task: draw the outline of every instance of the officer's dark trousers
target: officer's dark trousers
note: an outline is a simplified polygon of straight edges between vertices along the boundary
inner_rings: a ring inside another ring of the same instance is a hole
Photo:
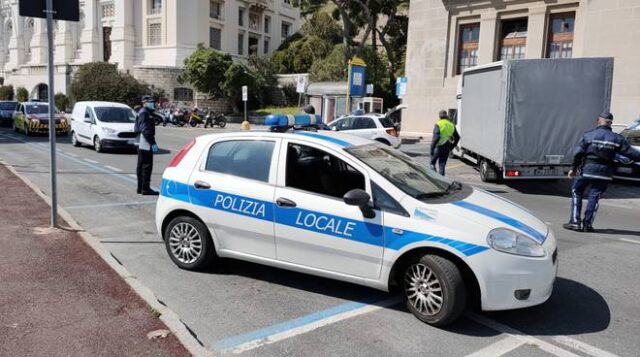
[[[438,164],[438,169],[440,174],[444,176],[445,174],[445,168],[451,149],[451,144],[448,142],[440,146],[436,146],[435,151],[434,149],[434,154],[431,158],[431,162],[430,163],[432,167],[436,167],[436,161]]]
[[[582,200],[586,191],[588,201],[587,206],[582,223],[585,225],[593,225],[598,208],[598,203],[602,194],[606,191],[609,181],[578,176],[574,180],[572,188],[571,218],[570,222],[580,224],[581,220]]]
[[[142,150],[138,149],[138,156],[136,173],[137,175],[138,192],[143,191],[147,191],[151,190],[150,185],[153,166],[153,152],[150,150]]]

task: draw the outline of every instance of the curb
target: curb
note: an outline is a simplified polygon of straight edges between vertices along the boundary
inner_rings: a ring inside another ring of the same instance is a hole
[[[157,311],[161,314],[159,318],[178,339],[181,344],[195,357],[214,357],[214,353],[206,348],[188,329],[177,314],[158,300],[153,291],[144,285],[119,262],[111,255],[110,251],[103,246],[98,239],[78,224],[68,212],[58,205],[58,215],[66,221],[73,230],[76,230],[85,243],[90,247],[129,285],[131,289],[147,303],[149,307]],[[33,183],[27,178],[17,172],[12,166],[0,161],[0,164],[5,166],[9,171],[20,179],[50,206],[51,206],[50,198],[44,194],[38,186]]]

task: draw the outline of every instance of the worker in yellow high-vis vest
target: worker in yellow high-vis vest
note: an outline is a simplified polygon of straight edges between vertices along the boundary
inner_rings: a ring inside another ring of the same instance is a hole
[[[436,162],[438,165],[439,173],[444,176],[445,174],[445,167],[451,150],[458,144],[460,137],[456,129],[455,125],[451,122],[447,113],[444,109],[439,112],[439,121],[434,125],[433,134],[431,145],[431,158],[430,165],[432,170],[436,171]]]

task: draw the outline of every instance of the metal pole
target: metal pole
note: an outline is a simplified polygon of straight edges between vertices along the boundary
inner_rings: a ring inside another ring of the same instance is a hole
[[[56,132],[55,113],[54,90],[54,79],[53,26],[53,0],[46,0],[47,39],[48,41],[48,88],[49,122],[48,128],[50,143],[50,160],[51,206],[51,227],[57,227],[57,189],[56,166]]]
[[[247,119],[247,102],[245,99],[244,104],[244,120],[246,123]]]

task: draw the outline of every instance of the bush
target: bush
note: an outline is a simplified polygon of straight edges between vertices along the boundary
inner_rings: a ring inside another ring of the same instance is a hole
[[[233,63],[231,56],[227,54],[223,54],[211,48],[205,48],[203,44],[198,44],[197,48],[184,62],[184,72],[178,79],[180,83],[189,83],[200,92],[206,93],[213,98],[220,98],[224,93],[223,82],[227,79],[225,74]]]
[[[3,86],[5,85],[1,86],[0,87],[0,100],[14,100],[15,94],[14,89],[12,85]]]
[[[16,97],[17,101],[21,102],[25,102],[29,100],[29,93],[27,89],[23,87],[18,87],[16,90]]]
[[[130,75],[118,71],[116,65],[102,62],[86,63],[80,67],[74,76],[70,88],[71,95],[74,101],[109,101],[113,102],[124,103],[132,107],[139,103],[142,96],[149,93],[149,87],[144,83],[140,82]]]
[[[67,111],[70,107],[70,101],[68,97],[65,94],[61,93],[57,93],[54,97],[55,105],[59,110],[63,111]]]

